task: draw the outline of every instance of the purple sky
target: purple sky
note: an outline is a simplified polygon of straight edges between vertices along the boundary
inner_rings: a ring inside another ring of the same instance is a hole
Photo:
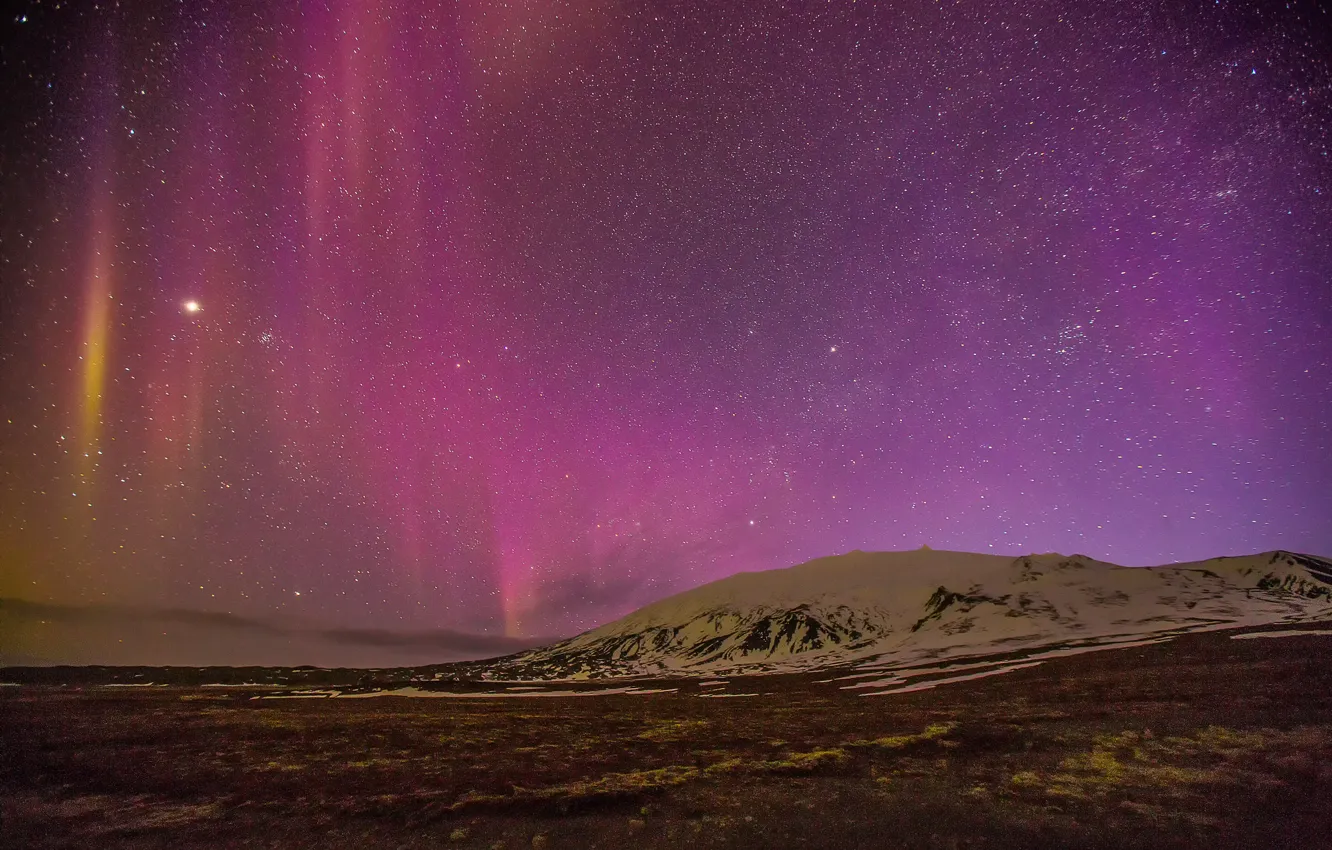
[[[1315,3],[968,2],[476,2],[174,3],[26,4],[3,27],[3,210],[0,214],[0,596],[67,605],[156,606],[324,621],[348,628],[441,629],[521,636],[572,633],[704,580],[858,548],[1078,552],[1125,564],[1147,564],[1282,548],[1332,555],[1332,75],[1327,17]]]

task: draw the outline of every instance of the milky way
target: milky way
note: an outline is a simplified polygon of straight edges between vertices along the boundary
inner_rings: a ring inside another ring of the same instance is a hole
[[[353,628],[442,628],[516,636],[572,633],[704,580],[858,548],[1073,552],[1138,565],[1281,548],[1332,554],[1332,73],[1318,4],[961,2],[487,2],[137,3],[29,3],[3,24],[3,242],[0,596],[66,604],[127,604],[305,618]]]

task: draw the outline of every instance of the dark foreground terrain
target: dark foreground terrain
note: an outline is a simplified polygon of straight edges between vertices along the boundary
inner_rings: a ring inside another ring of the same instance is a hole
[[[23,686],[0,689],[0,847],[576,848],[581,847],[1098,847],[1332,847],[1332,635],[1237,641],[1216,633],[1181,637],[1169,643],[1057,659],[1004,675],[909,693],[867,697],[813,675],[730,680],[729,684],[635,683],[639,688],[677,688],[676,693],[532,698],[259,699],[273,688],[128,688]]]

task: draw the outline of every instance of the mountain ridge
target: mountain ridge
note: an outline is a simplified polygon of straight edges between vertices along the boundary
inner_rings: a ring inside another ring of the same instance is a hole
[[[654,602],[618,620],[560,642],[487,663],[486,678],[577,679],[648,675],[791,672],[858,662],[887,663],[1046,646],[1070,642],[1112,644],[1136,637],[1227,626],[1304,621],[1332,615],[1332,560],[1284,550],[1148,567],[1125,567],[1085,556],[1054,553],[1010,556],[923,549],[903,552],[853,552],[816,559],[783,569],[735,574]]]

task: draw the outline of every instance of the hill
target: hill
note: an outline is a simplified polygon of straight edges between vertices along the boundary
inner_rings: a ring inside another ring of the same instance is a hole
[[[899,665],[926,659],[993,654],[1051,646],[1088,647],[1119,645],[1153,636],[1229,626],[1308,621],[1332,616],[1332,560],[1283,551],[1153,567],[1123,567],[1078,555],[1044,554],[1013,557],[922,549],[908,552],[854,553],[814,560],[788,569],[739,574],[675,595],[572,639],[483,665],[484,678],[547,679],[676,674],[794,672],[860,661]]]

